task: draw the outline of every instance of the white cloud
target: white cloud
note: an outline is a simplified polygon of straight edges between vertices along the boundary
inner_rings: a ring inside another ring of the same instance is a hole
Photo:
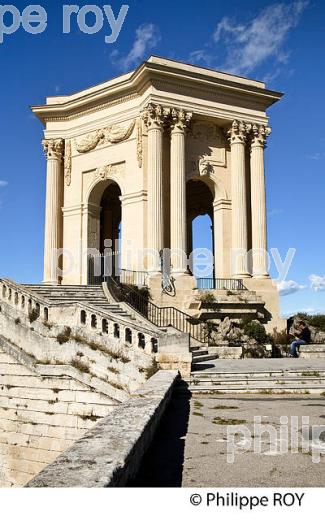
[[[322,158],[325,157],[325,153],[321,152],[315,152],[315,153],[307,155],[306,158],[311,160],[318,161]]]
[[[288,318],[295,315],[299,313],[304,313],[309,315],[313,315],[324,314],[325,312],[325,308],[315,308],[312,307],[308,308],[297,308],[293,310],[283,312],[281,315],[284,318]]]
[[[306,286],[298,284],[298,283],[292,280],[284,280],[280,282],[277,285],[278,290],[281,296],[285,296],[291,294],[292,294],[306,288]]]
[[[213,35],[213,40],[216,45],[222,43],[225,47],[225,56],[224,63],[218,64],[219,68],[235,74],[245,75],[250,73],[267,60],[272,58],[278,64],[274,77],[279,74],[279,67],[288,63],[290,55],[289,51],[282,49],[291,30],[297,26],[302,13],[309,3],[309,0],[297,0],[291,3],[276,3],[265,8],[255,17],[245,23],[239,23],[228,17],[223,17],[218,24]],[[199,63],[208,63],[212,61],[216,65],[215,53],[209,53],[205,51],[194,51],[190,56]]]
[[[284,212],[283,209],[277,208],[275,208],[271,210],[268,213],[268,217],[273,217],[281,215]]]
[[[153,23],[146,23],[148,24],[143,24],[136,29],[134,42],[131,49],[127,55],[121,55],[119,51],[115,50],[110,55],[112,63],[118,68],[123,71],[129,70],[133,67],[137,66],[140,61],[147,57],[147,56],[152,49],[157,46],[161,39],[159,30]]]
[[[194,51],[190,53],[189,58],[189,62],[192,63],[199,63],[207,67],[213,67],[213,63],[214,57],[207,52],[207,51],[203,49],[199,49]]]
[[[8,184],[8,182],[3,180],[0,180],[0,188],[3,187],[7,186]]]
[[[313,274],[309,276],[309,280],[311,281],[311,288],[315,290],[316,292],[319,291],[325,291],[325,276],[321,276]]]

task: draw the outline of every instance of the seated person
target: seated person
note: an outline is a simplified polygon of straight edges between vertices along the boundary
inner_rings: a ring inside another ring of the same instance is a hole
[[[298,332],[294,335],[296,339],[296,340],[292,342],[290,350],[290,357],[293,357],[298,358],[299,356],[299,348],[301,345],[305,345],[309,343],[311,339],[311,334],[310,330],[304,321],[300,321],[298,324]]]

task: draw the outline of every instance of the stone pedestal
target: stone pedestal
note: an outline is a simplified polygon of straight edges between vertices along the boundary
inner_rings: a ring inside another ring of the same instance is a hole
[[[286,329],[286,320],[280,317],[280,301],[278,289],[274,281],[270,278],[256,278],[253,277],[246,279],[244,283],[248,290],[252,291],[256,291],[257,295],[260,296],[265,303],[265,307],[269,314],[270,321],[264,325],[268,333],[273,333],[275,328],[279,332]]]

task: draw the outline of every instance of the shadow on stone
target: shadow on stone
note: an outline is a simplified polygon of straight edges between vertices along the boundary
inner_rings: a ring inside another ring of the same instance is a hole
[[[185,438],[188,429],[191,393],[182,385],[182,392],[175,391],[170,403],[158,428],[158,430],[151,445],[143,459],[140,469],[136,477],[126,485],[129,487],[182,487],[182,478],[184,458]]]

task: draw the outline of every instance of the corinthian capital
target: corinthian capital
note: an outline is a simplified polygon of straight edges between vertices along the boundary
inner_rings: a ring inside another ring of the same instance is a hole
[[[171,127],[172,131],[185,131],[186,129],[189,125],[193,115],[191,112],[186,112],[182,109],[178,109],[172,108],[171,111]]]
[[[62,160],[64,152],[64,140],[62,139],[42,139],[42,144],[44,151],[47,160],[51,159]]]
[[[256,146],[265,148],[266,144],[267,138],[271,133],[271,128],[264,125],[254,124],[253,123],[252,129],[251,146],[254,147]]]
[[[231,145],[232,144],[238,144],[236,143],[244,144],[246,141],[249,132],[251,128],[251,125],[246,123],[243,121],[234,120],[232,123],[231,127],[228,131],[227,134]]]
[[[162,106],[149,103],[142,114],[142,118],[145,124],[148,129],[155,128],[162,128],[166,122],[170,114],[170,109]]]

